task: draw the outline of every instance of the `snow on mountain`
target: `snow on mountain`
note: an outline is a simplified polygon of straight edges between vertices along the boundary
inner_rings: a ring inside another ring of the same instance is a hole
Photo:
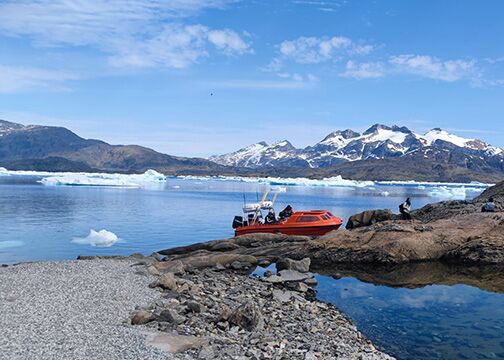
[[[21,130],[27,128],[23,125],[14,123],[3,120],[0,120],[0,137],[11,133],[15,131]]]
[[[265,166],[294,166],[318,168],[331,166],[344,162],[360,160],[399,157],[415,151],[446,147],[446,143],[454,145],[475,155],[486,157],[504,156],[504,151],[497,147],[492,146],[480,140],[464,138],[439,129],[433,129],[423,135],[417,134],[405,127],[391,126],[376,124],[361,134],[350,129],[332,132],[317,144],[301,149],[296,149],[286,140],[269,145],[264,142],[257,143],[229,154],[211,157],[210,160],[220,164],[253,168]]]

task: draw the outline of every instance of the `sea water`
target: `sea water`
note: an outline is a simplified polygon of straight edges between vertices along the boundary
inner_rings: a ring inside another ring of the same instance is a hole
[[[312,181],[306,179],[222,178],[202,178],[198,177],[168,178],[153,171],[141,176],[116,175],[62,174],[0,171],[0,264],[27,261],[72,259],[81,254],[94,255],[129,254],[139,252],[146,254],[170,247],[232,236],[231,222],[235,215],[239,215],[243,202],[254,202],[260,199],[265,187],[286,187],[286,192],[280,194],[277,204],[277,212],[290,203],[295,209],[327,209],[346,220],[350,215],[369,209],[388,208],[395,211],[407,196],[411,197],[414,209],[438,200],[471,198],[483,190],[484,185],[353,182],[339,178]],[[363,333],[385,351],[400,358],[489,358],[504,357],[504,295],[502,271],[493,269],[492,276],[478,271],[469,279],[452,275],[467,272],[464,268],[451,273],[446,268],[440,272],[455,281],[439,281],[442,275],[415,283],[407,282],[400,278],[412,271],[398,271],[392,280],[384,282],[381,274],[373,274],[373,268],[359,273],[351,269],[333,269],[335,273],[318,275],[318,295],[320,299],[333,303],[352,319]],[[414,278],[432,271],[423,269]]]

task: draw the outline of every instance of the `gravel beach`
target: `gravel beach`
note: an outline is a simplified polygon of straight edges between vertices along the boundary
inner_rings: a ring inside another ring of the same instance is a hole
[[[146,286],[153,280],[143,274],[138,274],[136,267],[131,267],[137,260],[133,258],[124,259],[102,259],[90,261],[73,261],[28,263],[0,268],[0,359],[171,359],[166,353],[149,346],[145,345],[146,329],[128,325],[131,314],[135,307],[149,304],[159,298],[159,292]]]
[[[227,267],[220,265],[199,269],[184,265],[179,261],[161,261],[159,256],[139,256],[111,258],[87,257],[73,261],[28,263],[0,268],[0,359],[228,359],[233,360],[258,359],[361,359],[388,360],[392,358],[376,349],[338,309],[331,305],[316,301],[311,287],[317,284],[312,274],[308,272],[309,259],[298,261],[286,259],[284,266],[289,268],[264,277],[248,276],[254,267],[247,263],[234,262]]]

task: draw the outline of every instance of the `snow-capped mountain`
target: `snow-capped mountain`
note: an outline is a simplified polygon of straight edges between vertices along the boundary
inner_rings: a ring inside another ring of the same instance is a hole
[[[336,131],[330,134],[317,144],[301,149],[297,149],[286,140],[269,145],[264,142],[257,143],[232,153],[211,157],[210,160],[223,165],[253,168],[271,167],[276,166],[315,168],[325,168],[343,163],[361,160],[395,158],[418,152],[428,152],[434,149],[452,151],[454,146],[471,156],[477,156],[502,166],[504,155],[503,150],[476,139],[463,138],[440,129],[433,129],[423,135],[415,133],[405,127],[376,124],[361,134],[352,130]]]

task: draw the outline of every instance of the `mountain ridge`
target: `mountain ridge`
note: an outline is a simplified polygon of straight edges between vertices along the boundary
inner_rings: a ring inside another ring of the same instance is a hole
[[[375,124],[361,134],[351,129],[333,131],[316,144],[303,148],[297,149],[285,140],[291,146],[287,152],[282,152],[277,145],[269,145],[265,142],[256,143],[231,153],[213,156],[208,159],[220,164],[230,166],[240,166],[254,168],[260,168],[270,166],[290,166],[316,168],[330,167],[346,162],[351,162],[360,160],[381,159],[400,157],[415,151],[425,151],[434,146],[441,147],[443,143],[452,144],[465,149],[469,152],[478,151],[477,155],[489,158],[495,156],[499,156],[500,160],[504,159],[504,151],[500,148],[488,144],[478,139],[467,139],[447,132],[439,128],[435,128],[423,134],[416,133],[404,126]],[[450,150],[450,144],[445,147]],[[269,155],[273,152],[273,156]]]

